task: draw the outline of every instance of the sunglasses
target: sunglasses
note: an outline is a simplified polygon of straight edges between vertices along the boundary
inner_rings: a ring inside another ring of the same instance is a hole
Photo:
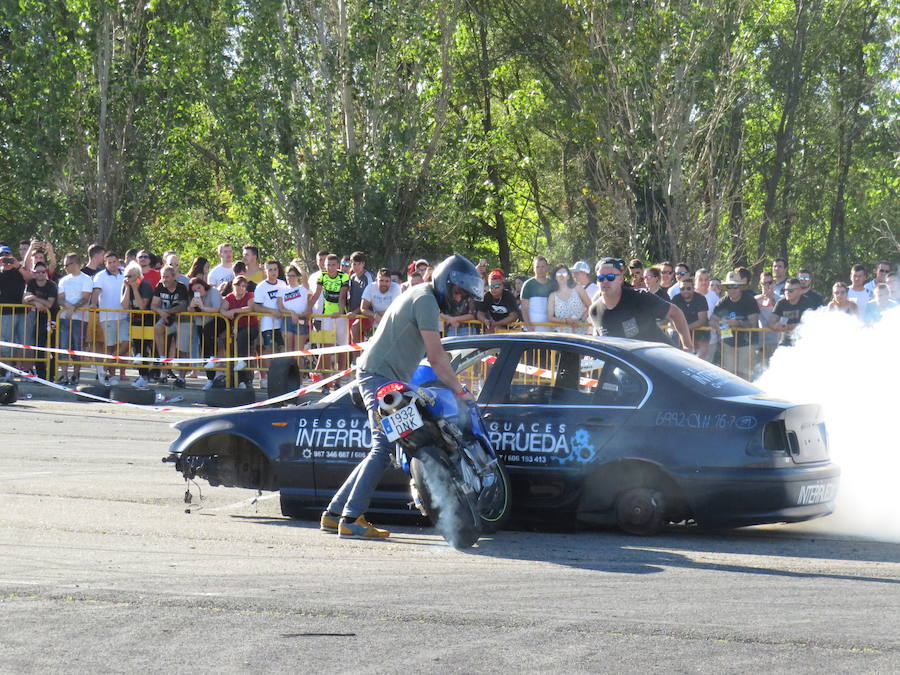
[[[140,255],[136,257],[139,259],[149,259],[149,256],[145,255]]]
[[[801,281],[807,281],[811,280],[811,277],[807,276],[801,276],[803,275],[796,277]]]
[[[613,273],[608,273],[606,274],[598,274],[596,278],[598,282],[599,281],[612,281],[616,279],[621,274]]]
[[[502,284],[498,284],[490,284],[490,288],[493,289],[501,288],[502,286]]]
[[[661,274],[664,274],[669,275],[673,273],[673,271],[671,270],[661,270]]]

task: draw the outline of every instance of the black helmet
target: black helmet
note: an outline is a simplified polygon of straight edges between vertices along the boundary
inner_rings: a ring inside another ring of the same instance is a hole
[[[480,301],[483,297],[483,280],[473,263],[459,254],[454,254],[443,261],[436,267],[432,275],[433,287],[439,305],[442,311],[449,311],[450,294],[452,285],[456,285],[462,290],[471,295]]]

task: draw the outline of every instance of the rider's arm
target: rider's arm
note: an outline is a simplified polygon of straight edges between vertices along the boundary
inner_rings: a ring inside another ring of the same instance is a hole
[[[449,357],[442,346],[439,332],[435,331],[422,330],[420,331],[426,350],[426,357],[436,376],[457,395],[470,400],[474,400],[470,393],[465,390],[451,367]]]

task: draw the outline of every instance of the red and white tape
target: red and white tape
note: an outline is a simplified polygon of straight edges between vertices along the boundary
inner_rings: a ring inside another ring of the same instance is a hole
[[[300,350],[267,354],[232,357],[179,357],[175,358],[114,355],[78,350],[65,349],[22,344],[0,341],[0,347],[16,348],[31,351],[39,351],[74,356],[82,356],[121,362],[134,362],[141,365],[164,364],[203,364],[210,362],[214,364],[221,363],[244,361],[253,362],[285,357],[308,356],[357,352],[362,351],[368,347],[368,342]]]
[[[184,408],[164,407],[137,404],[114,400],[55,383],[19,369],[0,361],[0,368],[18,375],[30,381],[36,382],[55,389],[93,400],[129,407],[168,413],[175,412],[184,412]],[[230,408],[212,408],[202,411],[207,414],[223,410],[230,411],[247,410],[283,402],[315,391],[353,372],[356,368],[348,368],[329,377],[302,388],[265,400]]]

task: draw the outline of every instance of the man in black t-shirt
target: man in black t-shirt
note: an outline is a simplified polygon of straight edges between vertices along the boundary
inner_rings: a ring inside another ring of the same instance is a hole
[[[683,349],[693,352],[693,342],[682,310],[650,293],[639,292],[624,284],[623,272],[625,265],[623,260],[608,257],[601,260],[597,265],[599,295],[590,307],[589,314],[595,329],[604,335],[668,343],[657,324],[657,320],[666,319],[671,321],[680,337]]]
[[[42,347],[46,347],[48,343],[48,322],[54,318],[57,301],[58,290],[56,284],[48,279],[48,266],[43,261],[34,264],[33,270],[34,278],[27,281],[22,302],[29,306],[26,318],[25,343]],[[34,363],[37,376],[46,379],[46,361],[38,360]],[[38,357],[45,355],[40,353]]]
[[[24,340],[25,316],[22,307],[2,307],[2,305],[21,305],[27,281],[33,278],[34,274],[19,263],[10,247],[4,245],[0,247],[0,340],[22,344]],[[16,357],[22,351],[7,347],[0,347],[0,358],[7,359]],[[0,379],[11,380],[13,376],[10,371],[2,371],[0,375]]]
[[[190,341],[191,335],[190,324],[180,323],[177,319],[177,314],[186,310],[189,300],[189,293],[185,285],[177,281],[176,270],[170,266],[165,266],[161,274],[161,280],[154,290],[153,297],[151,301],[151,309],[156,312],[159,318],[154,327],[154,341],[156,345],[158,356],[163,357],[169,356],[168,349],[170,339],[175,338],[175,347],[178,352],[187,353],[190,348]],[[185,385],[183,376],[175,375],[175,385],[181,387]]]
[[[699,352],[701,346],[707,346],[710,340],[710,334],[708,330],[696,330],[708,327],[708,304],[705,296],[695,293],[693,277],[684,275],[678,285],[679,291],[670,301],[684,313],[688,327],[691,331],[695,346]]]
[[[770,320],[769,327],[773,330],[781,333],[780,345],[788,346],[793,344],[793,331],[800,322],[803,313],[808,310],[818,308],[814,300],[807,299],[807,294],[802,293],[802,286],[799,278],[789,278],[784,287],[784,297],[775,304]]]
[[[476,315],[485,327],[485,332],[492,333],[498,328],[504,327],[517,320],[519,315],[518,310],[518,304],[513,294],[504,287],[504,275],[502,270],[494,269],[488,276],[488,291],[483,300],[476,305]]]
[[[719,327],[722,340],[721,363],[722,367],[746,379],[750,379],[752,363],[750,332],[745,329],[758,327],[758,319],[759,309],[752,293],[744,293],[744,281],[737,272],[729,272],[720,286],[728,292],[719,301],[713,312]],[[739,329],[735,334],[734,329]]]

